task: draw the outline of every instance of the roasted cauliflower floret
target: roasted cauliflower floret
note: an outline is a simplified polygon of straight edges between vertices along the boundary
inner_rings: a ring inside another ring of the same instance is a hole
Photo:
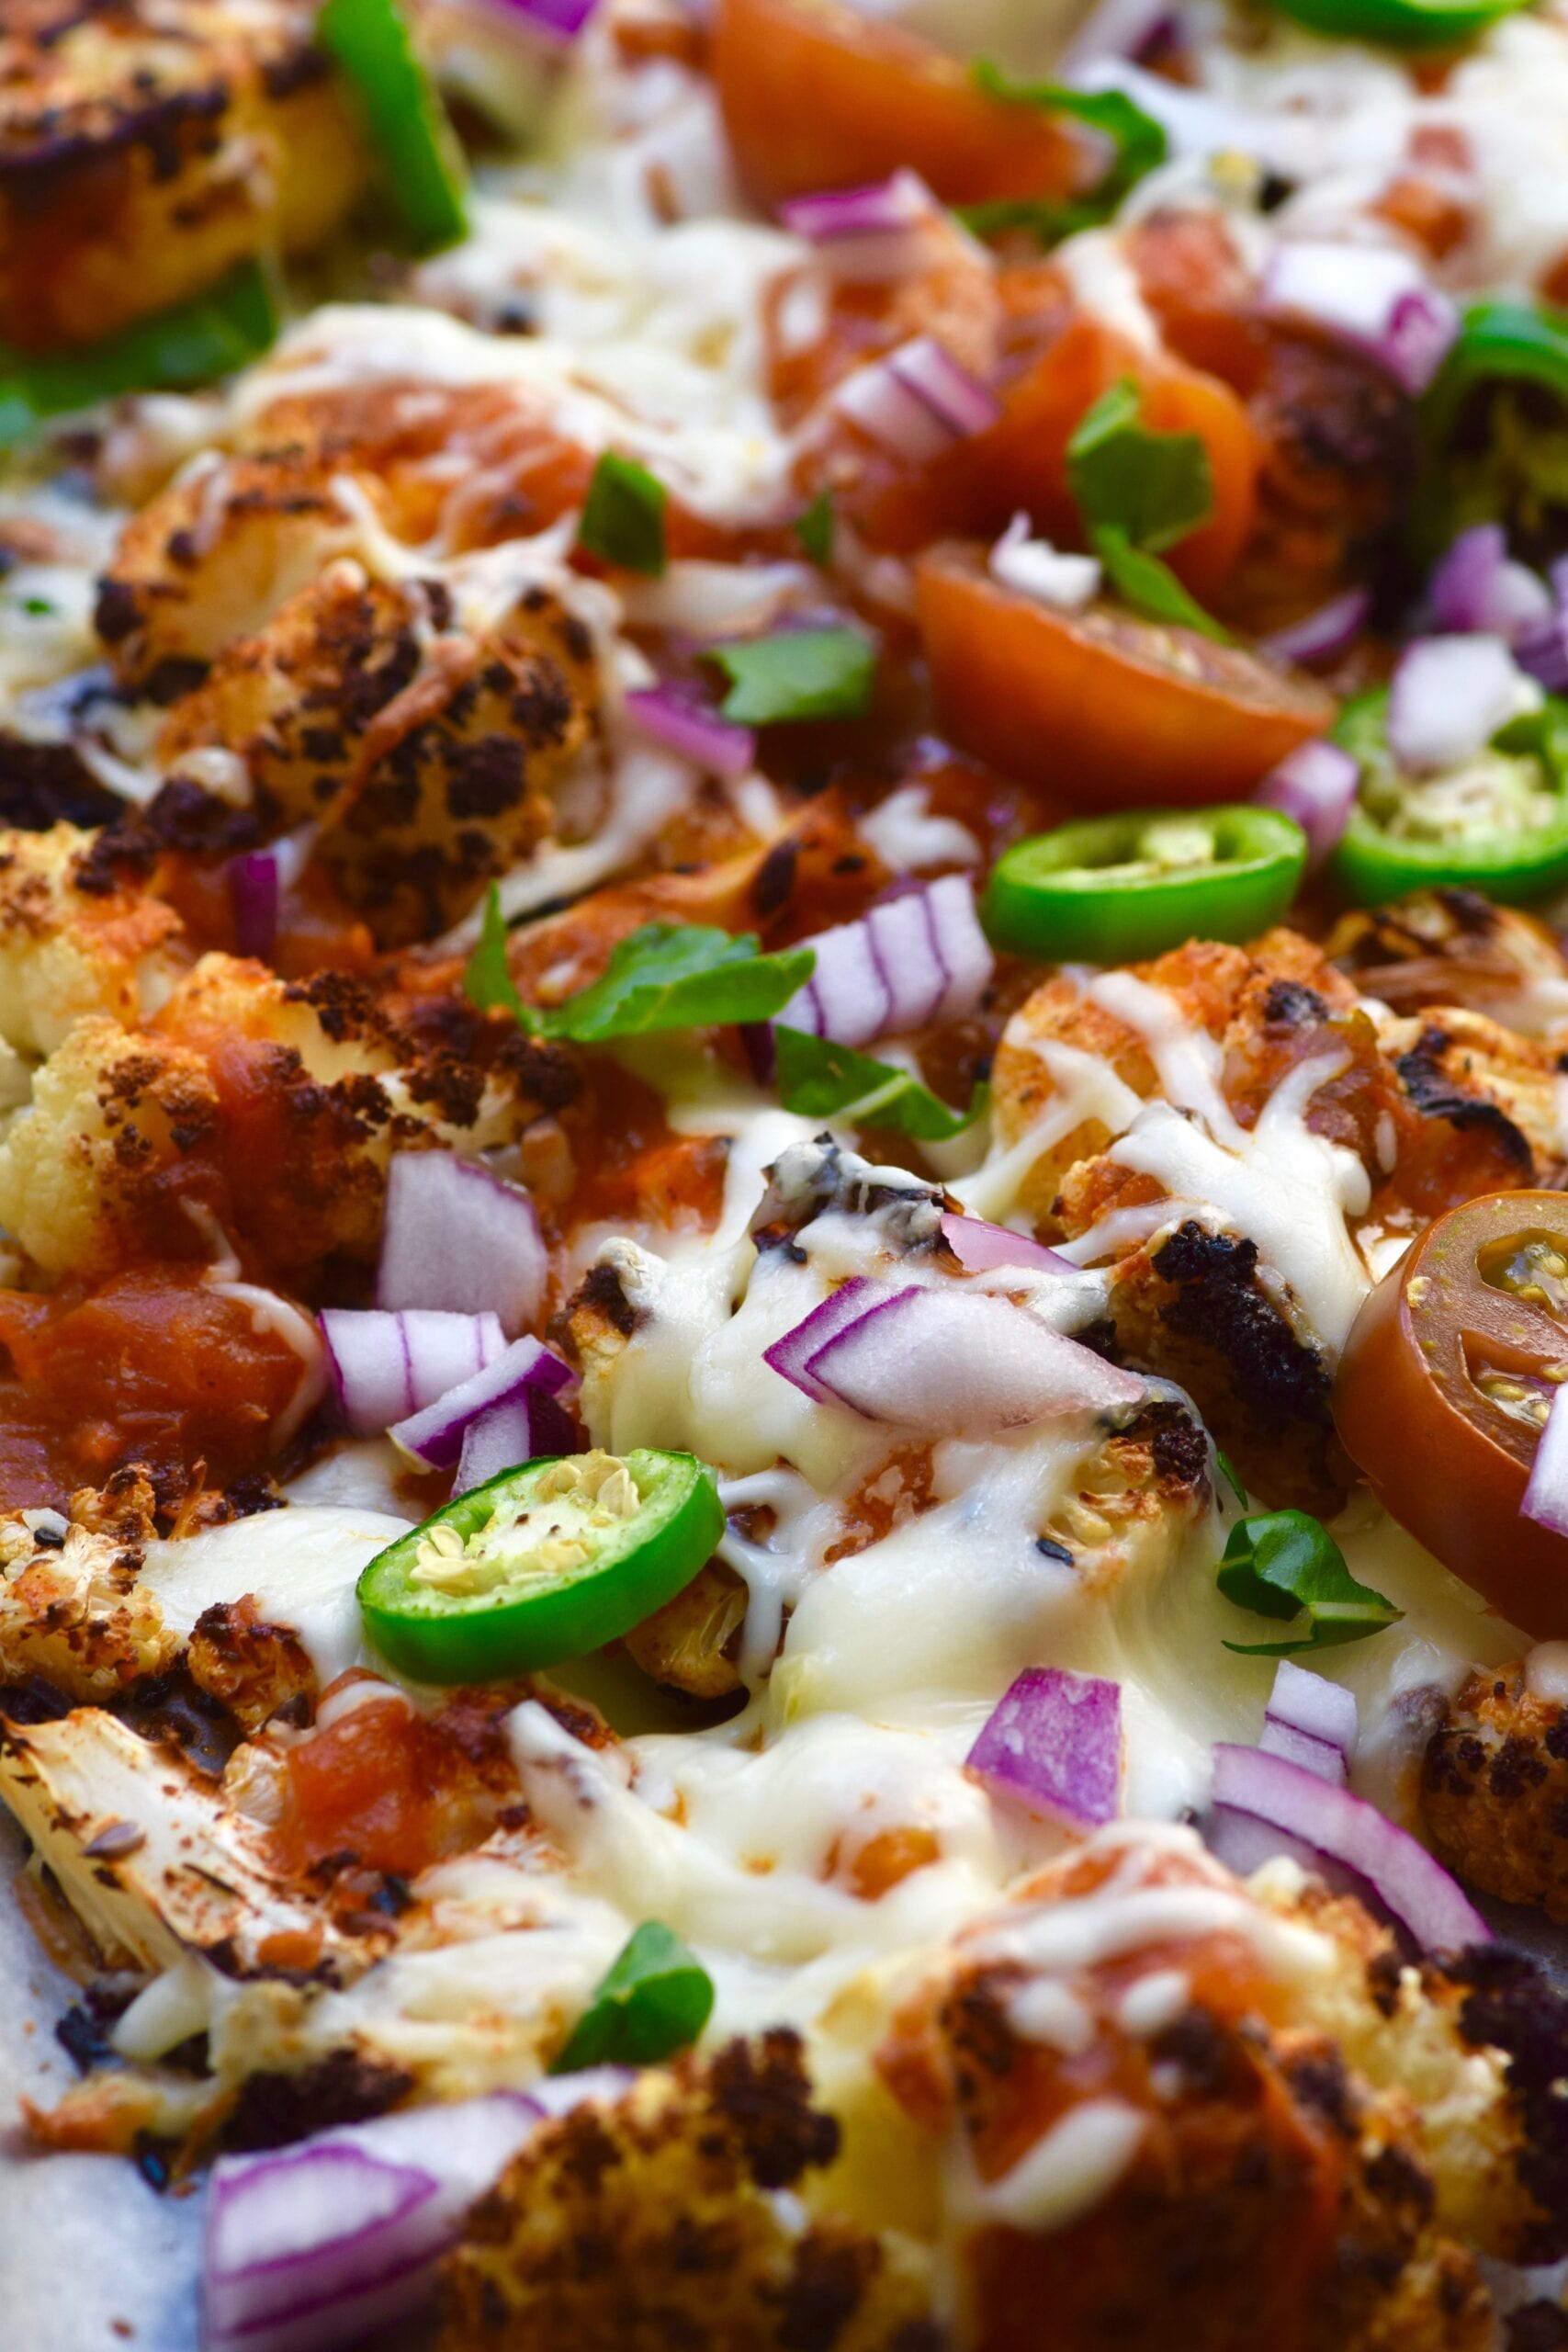
[[[529,590],[495,623],[465,614],[462,592],[434,579],[387,586],[344,560],[290,599],[260,635],[227,647],[206,682],[170,713],[159,755],[173,775],[213,748],[239,755],[265,830],[317,826],[314,854],[383,944],[402,944],[446,928],[468,910],[490,880],[514,864],[556,824],[554,793],[587,739],[595,695],[592,639],[581,622],[542,587]]]
[[[36,1512],[0,1522],[0,1684],[25,1684],[36,1676],[70,1698],[82,1702],[103,1702],[145,1676],[164,1671],[177,1655],[179,1642],[164,1623],[156,1598],[138,1585],[141,1545],[153,1533],[152,1490],[131,1471],[101,1495],[86,1489],[73,1498],[69,1522],[53,1512]]]
[[[1518,909],[1499,906],[1475,890],[1453,887],[1414,894],[1387,908],[1354,910],[1341,917],[1328,937],[1324,953],[1363,993],[1404,1014],[1430,1006],[1457,1006],[1488,1014],[1532,1036],[1568,1023],[1568,966],[1555,937],[1543,922]]]
[[[366,178],[366,150],[355,119],[325,57],[310,44],[310,12],[288,0],[242,7],[228,0],[131,0],[111,10],[83,10],[67,0],[28,0],[7,10],[0,40],[0,339],[37,351],[95,339],[208,288],[237,262],[269,250],[303,251],[320,243],[340,220]]]
[[[812,2179],[839,2152],[840,2128],[832,2116],[814,2107],[797,2036],[778,2029],[753,2044],[732,2042],[704,2062],[687,2058],[667,2072],[649,2072],[613,2108],[592,2103],[540,2131],[470,2213],[463,2240],[446,2266],[441,2352],[538,2352],[570,2344],[581,2352],[658,2352],[673,2344],[707,2352],[923,2352],[940,2340],[931,2323],[929,2290],[913,2250],[807,2209]]]
[[[62,822],[42,832],[0,831],[0,1040],[28,1056],[48,1055],[62,1043],[75,1021],[88,1014],[103,1015],[133,1028],[158,1011],[189,960],[181,951],[182,925],[171,908],[129,887],[115,867],[96,854],[97,838]]]
[[[1473,1673],[1459,1690],[1427,1750],[1421,1787],[1422,1816],[1435,1849],[1467,1881],[1505,1900],[1536,1905],[1558,1921],[1568,1921],[1568,1715],[1559,1702],[1533,1694],[1523,1664]]]
[[[573,1092],[573,1074],[562,1057],[455,1007],[428,1037],[389,1018],[367,988],[336,973],[289,985],[254,965],[217,955],[204,957],[180,984],[151,1031],[132,1035],[99,1014],[82,1021],[37,1074],[31,1105],[14,1120],[0,1148],[0,1219],[48,1272],[95,1274],[139,1255],[207,1257],[222,1233],[256,1250],[271,1268],[298,1272],[338,1250],[365,1260],[378,1249],[386,1170],[394,1148],[481,1148],[513,1140],[540,1110],[536,1086],[558,1105]]]

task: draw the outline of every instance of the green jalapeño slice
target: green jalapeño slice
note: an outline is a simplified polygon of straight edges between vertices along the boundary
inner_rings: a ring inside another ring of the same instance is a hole
[[[386,1660],[413,1679],[438,1684],[500,1679],[590,1652],[629,1631],[676,1595],[710,1558],[727,1525],[713,1470],[688,1453],[639,1449],[619,1458],[601,1451],[535,1460],[461,1496],[378,1555],[364,1570],[356,1590],[368,1635]]]

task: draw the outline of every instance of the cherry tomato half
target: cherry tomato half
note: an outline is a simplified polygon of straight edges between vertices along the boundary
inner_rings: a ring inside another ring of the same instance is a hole
[[[1325,690],[1237,648],[1143,619],[1103,602],[1077,613],[1051,607],[998,585],[987,573],[985,549],[948,544],[922,558],[917,574],[919,623],[937,702],[953,740],[998,768],[1079,808],[1190,806],[1244,799],[1285,754],[1331,724],[1337,706]]]
[[[770,208],[786,197],[879,180],[900,167],[912,168],[945,203],[968,203],[1016,196],[1066,197],[1077,184],[1083,150],[1064,121],[1032,106],[1002,102],[983,93],[964,64],[900,26],[875,21],[839,0],[721,0],[715,29],[714,71],[729,141],[747,187],[756,200]]]
[[[1370,1295],[1350,1332],[1333,1393],[1333,1415],[1345,1445],[1390,1513],[1508,1619],[1539,1639],[1568,1636],[1568,1540],[1520,1516],[1520,1505],[1551,1402],[1568,1363],[1568,1194],[1544,1190],[1493,1193],[1467,1202],[1438,1219]]]

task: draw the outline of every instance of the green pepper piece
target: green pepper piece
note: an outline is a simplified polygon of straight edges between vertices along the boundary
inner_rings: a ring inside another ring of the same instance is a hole
[[[1239,941],[1255,936],[1278,920],[1289,906],[1305,866],[1308,842],[1300,825],[1279,812],[1245,804],[1189,811],[1152,810],[1075,821],[1017,844],[1005,853],[992,872],[982,906],[982,922],[994,945],[1036,960],[1116,963],[1156,956],[1190,937]]]
[[[626,1633],[683,1589],[711,1556],[727,1525],[713,1471],[690,1454],[638,1448],[620,1460],[603,1453],[539,1458],[462,1495],[374,1557],[358,1579],[358,1598],[367,1634],[389,1663],[415,1679],[442,1684],[500,1679],[590,1652]]]
[[[1403,48],[1425,48],[1454,45],[1472,40],[1501,17],[1524,6],[1529,0],[1274,0],[1282,14],[1320,34]]]
[[[659,1920],[641,1923],[615,1959],[549,2072],[558,2075],[601,2064],[654,2064],[696,2041],[713,2009],[715,1992],[711,1979],[682,1940]]]
[[[243,368],[270,346],[278,329],[270,281],[255,261],[241,262],[213,287],[176,306],[144,318],[98,342],[53,354],[28,355],[0,345],[0,447],[11,445],[50,415],[71,413],[107,399],[138,391],[190,389]]]
[[[404,14],[396,0],[325,0],[317,20],[317,37],[355,86],[380,164],[387,190],[400,210],[417,251],[430,252],[457,242],[467,233],[466,168],[462,153],[441,100],[419,60]]]
[[[1568,704],[1549,695],[1540,711],[1509,722],[1466,774],[1472,780],[1462,797],[1445,797],[1445,778],[1410,779],[1399,774],[1387,746],[1388,691],[1379,688],[1355,697],[1343,707],[1332,734],[1357,760],[1362,774],[1357,800],[1329,871],[1339,888],[1356,903],[1374,906],[1418,888],[1475,887],[1506,904],[1528,901],[1568,883]]]
[[[1554,546],[1568,517],[1568,314],[1540,302],[1508,298],[1478,301],[1466,311],[1458,334],[1421,403],[1423,479],[1412,505],[1416,536],[1429,553],[1447,544],[1459,527],[1482,520],[1508,519]]]

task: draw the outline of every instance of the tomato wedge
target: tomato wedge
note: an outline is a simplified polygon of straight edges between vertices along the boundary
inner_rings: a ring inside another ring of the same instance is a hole
[[[1349,1335],[1331,1399],[1335,1420],[1348,1450],[1392,1516],[1512,1622],[1538,1639],[1568,1636],[1568,1540],[1519,1514],[1541,1429],[1568,1362],[1568,1195],[1543,1190],[1493,1193],[1465,1203],[1437,1220],[1368,1297]]]
[[[935,695],[945,725],[957,743],[1009,774],[1078,808],[1194,806],[1244,799],[1286,753],[1333,723],[1334,697],[1315,683],[1282,672],[1238,647],[1218,644],[1189,630],[1146,622],[1104,602],[1070,613],[1012,594],[988,578],[984,548],[950,544],[931,549],[917,569],[918,617]]]
[[[871,19],[839,0],[721,0],[715,29],[713,62],[725,123],[742,178],[754,199],[769,209],[789,196],[879,180],[902,167],[914,169],[946,203],[970,203],[1009,197],[1066,197],[1077,184],[1085,152],[1065,123],[1035,107],[988,98],[960,62],[903,28]]]

